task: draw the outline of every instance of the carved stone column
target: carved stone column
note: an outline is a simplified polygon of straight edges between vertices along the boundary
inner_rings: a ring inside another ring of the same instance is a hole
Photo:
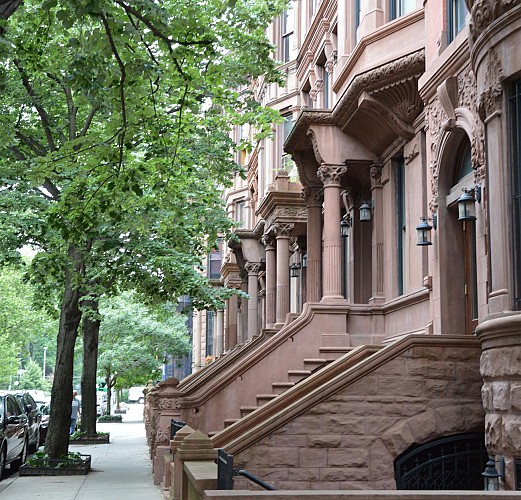
[[[215,331],[216,332],[214,346],[214,355],[217,357],[223,354],[224,336],[224,312],[222,309],[218,309],[216,314],[216,318]]]
[[[246,299],[238,296],[238,304],[237,327],[237,342],[243,344],[247,339],[247,327],[248,307],[246,303]],[[242,269],[239,271],[239,275],[242,281],[241,290],[247,293],[248,283],[248,272],[246,269]]]
[[[372,294],[370,299],[370,303],[376,303],[380,304],[384,302],[384,231],[383,224],[384,220],[383,213],[383,187],[381,182],[382,166],[377,164],[373,164],[370,169],[372,199],[374,206],[373,217],[372,256]]]
[[[227,321],[226,325],[227,329],[225,347],[226,351],[233,349],[237,344],[237,326],[238,304],[238,298],[236,294],[234,294],[227,300]]]
[[[248,272],[248,294],[250,298],[248,301],[248,312],[247,335],[247,340],[251,340],[254,336],[258,334],[258,276],[260,269],[260,263],[247,262],[245,267]]]
[[[322,189],[314,187],[305,187],[302,194],[306,201],[307,207],[307,261],[306,278],[307,302],[319,302],[321,298],[321,291],[322,275],[321,271],[322,265]]]
[[[317,171],[317,175],[324,184],[324,240],[323,263],[323,294],[322,301],[344,299],[342,292],[341,270],[342,266],[342,250],[340,230],[341,211],[340,210],[340,190],[341,192],[340,180],[347,170],[347,166],[343,165],[334,165],[322,164]]]
[[[290,234],[295,224],[289,223],[278,223],[273,226],[276,236],[277,285],[276,286],[276,319],[275,328],[281,328],[285,322],[286,316],[289,312],[290,300],[289,254],[289,244]]]
[[[266,233],[263,237],[263,243],[265,246],[266,270],[266,307],[265,311],[266,319],[266,328],[270,329],[274,326],[276,318],[276,297],[277,275],[277,267],[275,243],[275,239],[272,234]]]

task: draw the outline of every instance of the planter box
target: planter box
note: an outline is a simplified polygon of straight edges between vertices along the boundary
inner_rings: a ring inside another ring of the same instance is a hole
[[[109,417],[99,417],[97,421],[99,423],[122,423],[122,416],[120,415],[113,415]]]
[[[65,459],[49,459],[49,466],[32,466],[28,464],[25,464],[20,467],[19,472],[20,476],[60,476],[83,475],[87,474],[91,467],[91,455],[81,455],[81,460]]]
[[[87,436],[82,436],[76,439],[70,439],[70,445],[85,445],[102,444],[106,444],[110,443],[110,434],[103,434],[105,435]]]

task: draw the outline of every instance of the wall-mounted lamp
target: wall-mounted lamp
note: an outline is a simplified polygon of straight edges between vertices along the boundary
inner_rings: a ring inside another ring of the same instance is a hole
[[[416,227],[417,233],[417,246],[423,246],[432,245],[431,236],[431,230],[437,228],[437,216],[435,212],[431,218],[425,217],[420,217],[420,224]],[[432,220],[432,226],[428,223]]]
[[[476,220],[475,202],[481,203],[481,187],[478,183],[474,188],[470,189],[463,188],[463,194],[457,199],[458,207],[459,221],[472,221]]]
[[[295,278],[299,276],[299,271],[301,267],[301,265],[297,263],[293,263],[290,267],[290,276],[291,278]]]
[[[304,253],[302,256],[301,263],[301,267],[303,268],[307,268],[307,253]]]
[[[482,474],[484,481],[484,491],[499,491],[499,479],[500,475],[495,467],[495,462],[494,458],[490,456],[486,466],[485,470]]]
[[[349,235],[349,228],[351,227],[352,223],[351,216],[347,214],[345,214],[342,218],[340,224],[340,233],[342,238],[350,236]]]
[[[360,207],[359,206],[360,220],[362,222],[366,222],[371,220],[372,214],[372,209],[374,208],[374,204],[372,199],[370,200],[364,201]]]

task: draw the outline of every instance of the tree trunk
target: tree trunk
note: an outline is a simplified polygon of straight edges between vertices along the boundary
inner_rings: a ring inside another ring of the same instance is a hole
[[[100,324],[98,299],[82,301],[83,314],[82,319],[83,349],[83,367],[81,384],[82,390],[82,421],[81,430],[88,435],[96,435],[97,405],[97,368],[98,344]]]
[[[106,412],[109,416],[111,413],[111,402],[112,392],[113,382],[113,378],[109,375],[106,379],[107,399],[107,410]]]
[[[74,348],[81,316],[79,305],[81,294],[75,278],[78,273],[83,273],[84,261],[82,254],[72,243],[68,250],[68,258],[72,265],[66,269],[64,291],[60,316],[54,379],[51,394],[51,411],[49,421],[48,433],[45,445],[45,451],[53,458],[57,458],[68,453],[69,437],[69,431],[71,422],[73,369],[74,359]]]

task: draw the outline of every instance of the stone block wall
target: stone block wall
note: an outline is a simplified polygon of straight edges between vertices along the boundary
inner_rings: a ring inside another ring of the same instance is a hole
[[[484,413],[481,397],[482,379],[479,370],[480,347],[442,346],[413,346],[365,374],[251,446],[235,454],[234,465],[245,469],[281,490],[299,490],[395,489],[394,459],[414,445],[423,444],[438,438],[460,433],[484,431]],[[235,478],[235,489],[257,489],[253,484],[241,478]]]

